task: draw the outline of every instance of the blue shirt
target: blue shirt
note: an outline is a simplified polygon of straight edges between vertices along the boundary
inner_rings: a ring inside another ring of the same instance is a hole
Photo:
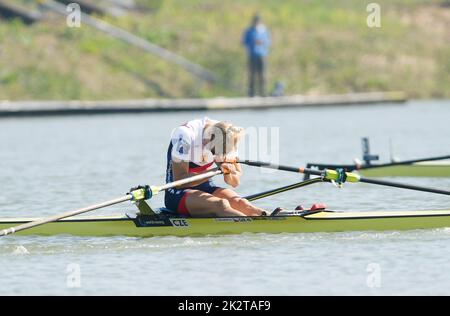
[[[260,24],[259,25],[250,27],[245,31],[243,39],[243,43],[246,47],[249,55],[252,56],[260,56],[264,57],[268,55],[270,43],[270,37],[269,33],[267,29],[264,25]]]

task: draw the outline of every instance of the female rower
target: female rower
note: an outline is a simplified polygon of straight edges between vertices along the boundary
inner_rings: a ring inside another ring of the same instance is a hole
[[[196,174],[205,172],[218,166],[224,173],[224,182],[234,188],[239,185],[242,174],[241,166],[237,163],[229,163],[224,161],[236,158],[238,142],[243,133],[243,129],[232,125],[231,123],[218,121],[206,118],[189,121],[173,130],[167,156],[166,183],[190,177]],[[264,210],[254,206],[247,200],[242,198],[231,189],[216,186],[211,179],[191,183],[177,188],[166,190],[165,195],[165,204],[167,208],[182,215],[196,217],[219,216],[260,216],[266,214]]]

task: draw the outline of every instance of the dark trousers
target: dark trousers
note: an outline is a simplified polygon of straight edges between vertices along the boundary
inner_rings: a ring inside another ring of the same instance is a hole
[[[260,96],[266,96],[265,88],[266,80],[265,75],[266,61],[265,57],[261,56],[249,56],[249,82],[248,97],[255,97],[255,85],[257,84],[258,91]]]

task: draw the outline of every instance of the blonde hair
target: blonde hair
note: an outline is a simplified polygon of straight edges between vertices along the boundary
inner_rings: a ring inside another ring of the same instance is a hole
[[[243,134],[244,130],[242,127],[238,127],[229,122],[224,121],[220,121],[212,125],[205,131],[206,136],[211,140],[211,148],[214,153],[218,155],[226,155],[232,152],[237,150],[237,146]]]

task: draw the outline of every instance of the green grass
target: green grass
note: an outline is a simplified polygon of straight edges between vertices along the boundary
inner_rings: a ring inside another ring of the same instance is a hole
[[[111,38],[87,26],[77,29],[66,28],[64,18],[58,17],[28,27],[19,21],[0,21],[1,58],[0,63],[0,99],[99,99],[165,97],[203,97],[244,95],[246,90],[246,54],[240,43],[242,32],[247,26],[254,12],[259,12],[270,29],[273,41],[269,62],[269,88],[277,81],[284,81],[288,94],[335,93],[393,90],[404,90],[411,98],[450,98],[450,30],[444,26],[450,24],[450,8],[442,8],[440,0],[387,0],[377,1],[382,7],[382,28],[368,28],[366,24],[366,2],[358,0],[264,0],[239,0],[227,1],[205,0],[171,0],[149,1],[141,0],[137,3],[145,10],[117,18],[108,17],[107,20],[187,58],[215,72],[220,78],[219,84],[215,86],[201,82],[182,69]]]

